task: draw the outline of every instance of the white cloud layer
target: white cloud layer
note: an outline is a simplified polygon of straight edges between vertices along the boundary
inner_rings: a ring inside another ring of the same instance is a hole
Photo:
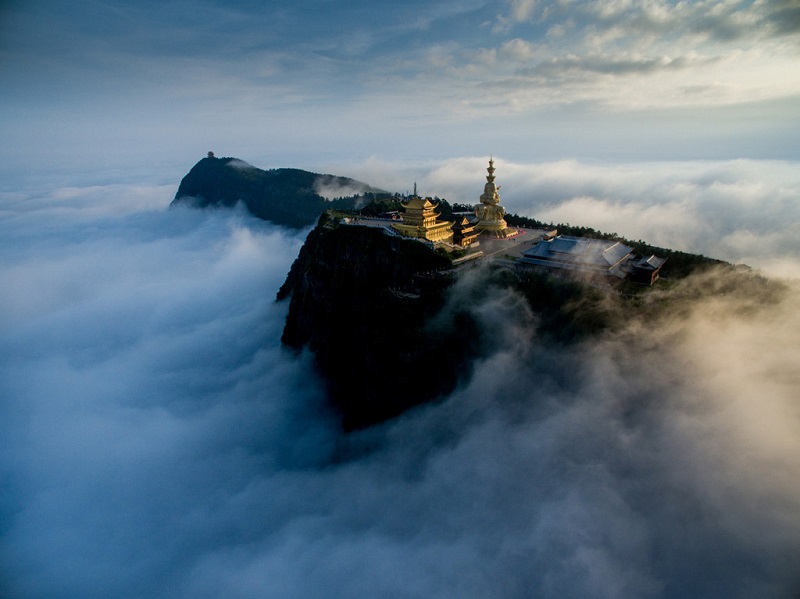
[[[507,346],[478,365],[474,377],[451,397],[377,429],[344,438],[327,412],[307,356],[293,357],[278,345],[285,307],[271,301],[302,240],[234,211],[154,210],[151,199],[124,213],[102,209],[122,188],[102,195],[91,189],[52,194],[70,210],[53,211],[50,201],[28,211],[21,195],[0,221],[0,427],[6,448],[1,456],[0,594],[18,597],[354,597],[375,596],[410,597],[717,597],[790,596],[800,589],[794,556],[800,551],[800,424],[797,408],[800,303],[797,288],[775,295],[770,306],[740,294],[701,301],[677,319],[651,323],[645,331],[623,327],[590,344],[565,351],[544,344],[535,334],[535,321],[511,295],[497,295],[478,308],[488,323],[500,327]],[[533,170],[563,180],[557,169],[578,173],[574,185],[596,185],[600,174],[584,165],[534,165]],[[652,173],[637,166],[625,176],[649,190]],[[606,189],[617,189],[621,172],[611,170]],[[435,171],[429,181],[446,180],[446,171]],[[164,190],[140,193],[152,199]]]

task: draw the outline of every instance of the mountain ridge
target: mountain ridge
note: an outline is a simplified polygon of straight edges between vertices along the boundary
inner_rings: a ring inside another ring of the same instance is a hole
[[[199,208],[218,206],[232,207],[240,202],[256,217],[281,225],[293,228],[303,228],[313,225],[324,210],[332,209],[350,210],[368,202],[370,198],[389,194],[365,183],[346,177],[315,173],[295,168],[283,168],[264,170],[236,158],[209,156],[198,161],[181,181],[171,205],[186,205]],[[331,200],[319,193],[327,190],[347,192],[357,191]]]

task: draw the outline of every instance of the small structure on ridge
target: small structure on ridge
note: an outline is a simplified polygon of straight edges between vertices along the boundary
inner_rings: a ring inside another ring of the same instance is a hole
[[[465,248],[470,246],[475,241],[478,236],[478,232],[475,229],[475,224],[470,222],[468,218],[464,216],[460,220],[456,220],[452,227],[453,239],[452,241],[453,245]]]
[[[632,248],[620,242],[563,235],[550,239],[541,241],[522,254],[521,263],[559,269],[615,276],[623,280],[629,273],[622,266],[632,257]]]
[[[631,275],[631,280],[646,285],[652,285],[659,277],[661,268],[667,259],[659,257],[654,254],[649,257],[632,261],[630,265],[632,270]]]
[[[659,278],[660,270],[667,259],[653,255],[647,258],[637,258],[633,253],[633,249],[619,241],[559,235],[553,238],[541,240],[523,253],[519,261],[522,264],[562,270],[615,277],[619,279],[629,278],[635,282],[650,286]]]

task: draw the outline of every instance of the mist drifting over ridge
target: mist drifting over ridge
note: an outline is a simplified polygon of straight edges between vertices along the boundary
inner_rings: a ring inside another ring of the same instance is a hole
[[[800,543],[800,424],[797,409],[799,333],[796,284],[758,295],[709,293],[679,315],[644,324],[622,318],[615,331],[569,351],[540,342],[535,319],[511,293],[489,292],[474,310],[508,342],[476,367],[475,375],[450,397],[377,428],[344,439],[327,410],[307,356],[294,357],[278,346],[286,306],[271,301],[303,239],[234,211],[162,210],[172,195],[145,187],[81,190],[8,200],[0,223],[2,264],[0,348],[1,427],[9,449],[0,459],[3,477],[2,591],[13,596],[302,597],[387,595],[400,597],[533,596],[584,597],[785,596],[800,590],[796,560]],[[733,210],[710,230],[758,235],[759,225],[743,203],[729,202]],[[694,297],[717,280],[687,282],[685,294]],[[459,302],[476,282],[466,277],[452,299]]]

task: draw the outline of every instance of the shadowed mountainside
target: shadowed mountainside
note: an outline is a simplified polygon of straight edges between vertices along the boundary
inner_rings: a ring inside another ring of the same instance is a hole
[[[385,234],[380,228],[335,226],[324,213],[318,225],[309,235],[278,294],[278,301],[292,296],[282,341],[296,350],[306,346],[314,353],[317,366],[327,385],[332,404],[341,411],[345,429],[358,428],[388,419],[415,405],[452,391],[479,340],[476,329],[466,314],[452,314],[451,318],[462,326],[433,326],[433,321],[445,302],[445,291],[453,282],[448,259],[417,242]]]
[[[235,158],[222,158],[208,157],[200,160],[182,180],[172,204],[187,204],[194,207],[225,206],[230,207],[241,201],[252,214],[262,219],[293,228],[301,228],[314,224],[324,210],[332,208],[349,210],[356,208],[385,193],[364,183],[344,177],[318,174],[298,169],[287,168],[263,170]],[[328,196],[334,195],[337,199],[329,200],[321,194]]]
[[[652,288],[633,284],[582,279],[514,265],[506,260],[483,260],[452,269],[450,259],[418,242],[390,235],[378,228],[339,225],[325,213],[309,235],[278,294],[278,301],[291,297],[282,342],[295,350],[310,349],[327,388],[331,404],[341,413],[345,429],[361,428],[392,418],[414,406],[441,398],[469,381],[475,361],[509,348],[508,328],[531,331],[539,343],[568,348],[601,335],[648,329],[661,319],[676,317],[700,299],[715,296],[741,296],[743,306],[767,305],[780,295],[783,286],[740,266],[706,264],[688,277],[662,280]],[[486,310],[486,306],[498,306],[498,311]]]

